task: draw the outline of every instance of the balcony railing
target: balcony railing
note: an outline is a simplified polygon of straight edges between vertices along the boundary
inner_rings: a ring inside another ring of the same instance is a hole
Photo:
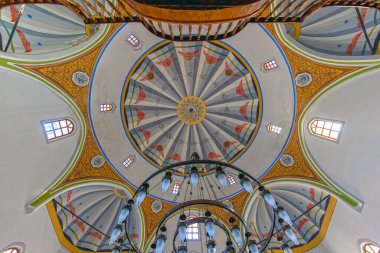
[[[173,0],[0,0],[0,8],[7,6],[19,4],[58,4],[63,5],[81,17],[85,24],[113,23],[124,22],[142,22],[146,28],[156,35],[166,39],[183,41],[212,40],[226,38],[234,35],[243,29],[248,22],[302,22],[308,16],[318,9],[328,6],[363,7],[380,9],[380,2],[376,0],[261,0],[209,0],[205,6],[204,1],[196,0],[191,1]]]

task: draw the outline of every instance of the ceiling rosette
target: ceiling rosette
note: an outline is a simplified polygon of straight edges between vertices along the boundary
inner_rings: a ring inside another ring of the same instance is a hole
[[[260,96],[255,78],[248,64],[232,49],[221,43],[200,42],[196,43],[171,42],[164,45],[147,53],[135,67],[128,79],[125,97],[126,130],[130,139],[140,153],[157,166],[163,166],[177,162],[191,159],[191,153],[196,152],[203,154],[203,159],[225,161],[229,162],[239,157],[252,141],[257,129],[260,115]]]

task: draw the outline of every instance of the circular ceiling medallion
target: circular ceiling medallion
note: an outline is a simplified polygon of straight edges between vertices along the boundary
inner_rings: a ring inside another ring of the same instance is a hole
[[[204,103],[200,98],[194,96],[190,96],[182,99],[179,103],[177,109],[177,113],[180,120],[184,123],[188,125],[196,125],[200,123],[205,117],[206,113],[206,107]]]
[[[124,102],[125,112],[123,116],[124,126],[127,134],[132,143],[143,157],[158,167],[190,159],[193,152],[199,153],[202,159],[217,160],[231,162],[240,156],[251,144],[256,134],[261,112],[261,97],[258,85],[252,70],[242,57],[233,49],[222,43],[199,42],[191,43],[164,42],[145,53],[132,69],[127,79],[122,98]]]

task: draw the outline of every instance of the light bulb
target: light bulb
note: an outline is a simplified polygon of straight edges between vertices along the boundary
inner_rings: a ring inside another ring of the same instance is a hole
[[[264,191],[262,194],[262,195],[266,202],[274,208],[277,208],[277,204],[271,193],[268,191]]]
[[[252,185],[248,178],[244,177],[241,181],[241,185],[243,186],[245,190],[251,194],[255,193],[254,192]]]
[[[112,253],[121,253],[121,251],[120,247],[116,246],[112,249]]]
[[[162,192],[164,192],[165,193],[168,189],[171,183],[171,178],[169,177],[165,177],[167,176],[163,177],[162,182]]]
[[[122,224],[126,219],[130,213],[131,211],[131,206],[129,205],[125,205],[122,209],[119,215],[118,222],[118,224]]]
[[[216,176],[218,180],[222,187],[226,187],[227,185],[227,178],[225,172],[221,170],[219,170],[218,172],[217,170]]]
[[[190,179],[192,186],[196,186],[198,183],[199,179],[199,175],[198,171],[196,167],[193,167],[191,170],[190,175]]]
[[[139,206],[143,201],[147,195],[147,191],[146,188],[142,188],[138,193],[138,195],[136,199],[136,205]]]
[[[215,234],[214,221],[211,219],[207,220],[205,223],[206,231],[211,239],[214,239]]]
[[[259,250],[255,240],[249,240],[248,243],[248,248],[250,253],[259,253]]]
[[[112,245],[118,238],[121,235],[122,231],[122,227],[121,225],[117,225],[113,230],[109,241],[109,245]]]
[[[240,228],[238,226],[234,226],[231,228],[231,232],[234,238],[238,245],[242,245],[242,241]]]
[[[208,240],[207,247],[207,253],[216,253],[216,245],[214,241],[210,240],[209,242]]]
[[[293,232],[291,228],[289,226],[285,226],[284,229],[285,234],[297,245],[299,245],[299,243],[296,236]]]
[[[292,225],[293,224],[290,217],[289,216],[286,212],[282,207],[279,207],[277,212],[280,217],[281,218],[287,223],[290,225]]]
[[[157,239],[156,244],[156,253],[162,253],[165,245],[166,240],[166,236],[162,234],[160,234]]]
[[[282,251],[283,249],[284,253],[292,253],[292,251],[288,245],[287,244],[283,244],[282,247]]]
[[[180,246],[178,249],[178,253],[187,253],[187,247],[185,246]]]
[[[186,238],[186,233],[187,227],[185,223],[184,222],[180,222],[182,223],[179,223],[178,228],[178,232],[179,240],[182,242],[184,242]]]

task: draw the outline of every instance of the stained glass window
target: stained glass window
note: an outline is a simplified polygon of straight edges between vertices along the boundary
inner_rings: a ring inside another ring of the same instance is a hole
[[[309,127],[310,132],[314,135],[320,137],[335,141],[338,141],[343,125],[343,123],[329,120],[317,119],[315,119],[310,122]]]
[[[52,141],[59,138],[69,135],[74,132],[74,126],[73,122],[69,119],[60,119],[58,120],[50,120],[44,121],[42,122],[46,137],[48,141]]]

